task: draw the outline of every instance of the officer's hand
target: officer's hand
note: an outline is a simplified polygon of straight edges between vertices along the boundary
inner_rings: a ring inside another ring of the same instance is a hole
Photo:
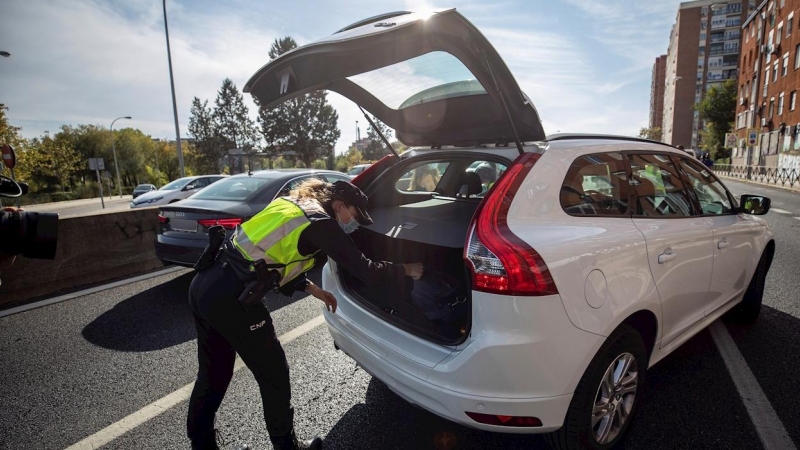
[[[424,268],[422,263],[413,263],[409,264],[403,264],[405,271],[405,275],[410,277],[415,280],[419,280],[423,276]]]
[[[329,292],[324,290],[313,284],[309,284],[305,291],[313,296],[324,302],[328,311],[335,313],[337,308],[337,301],[333,294]]]

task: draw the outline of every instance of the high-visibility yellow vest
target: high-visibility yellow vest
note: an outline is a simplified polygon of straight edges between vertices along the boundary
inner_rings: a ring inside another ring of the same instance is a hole
[[[301,255],[298,250],[298,242],[302,231],[310,225],[309,215],[326,215],[320,203],[311,199],[296,203],[289,198],[279,198],[270,203],[266,208],[249,220],[238,226],[232,242],[245,259],[253,262],[264,259],[267,264],[281,265],[283,268],[275,268],[281,274],[280,287],[313,267],[315,261],[314,257],[316,253],[311,255]]]

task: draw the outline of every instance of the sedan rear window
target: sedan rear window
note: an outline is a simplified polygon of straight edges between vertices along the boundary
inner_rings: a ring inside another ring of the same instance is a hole
[[[233,201],[242,201],[244,200],[267,184],[275,180],[252,177],[231,177],[215,182],[205,189],[192,196],[192,199],[226,200]]]

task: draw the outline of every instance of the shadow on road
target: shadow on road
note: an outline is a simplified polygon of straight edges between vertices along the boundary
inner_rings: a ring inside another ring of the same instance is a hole
[[[195,272],[191,272],[141,292],[122,301],[87,325],[82,332],[85,339],[95,345],[114,350],[133,352],[142,352],[158,350],[181,344],[196,338],[196,333],[193,316],[188,303],[188,291]],[[308,295],[296,292],[293,298],[280,294],[271,292],[265,298],[264,302],[270,311],[274,312]],[[307,275],[315,284],[320,284],[321,268],[316,268]]]
[[[87,325],[82,332],[85,339],[93,344],[113,350],[139,352],[158,350],[180,344],[196,338],[194,322],[187,300],[189,286],[193,277],[193,273],[189,273],[138,293],[122,301]]]

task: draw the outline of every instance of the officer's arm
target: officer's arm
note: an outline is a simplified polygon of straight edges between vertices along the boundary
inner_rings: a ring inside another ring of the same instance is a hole
[[[301,240],[305,240],[311,245],[325,253],[340,266],[367,284],[379,284],[388,280],[402,278],[405,274],[405,269],[403,265],[382,261],[373,261],[365,256],[348,235],[344,233],[333,219],[315,221],[302,232]]]

